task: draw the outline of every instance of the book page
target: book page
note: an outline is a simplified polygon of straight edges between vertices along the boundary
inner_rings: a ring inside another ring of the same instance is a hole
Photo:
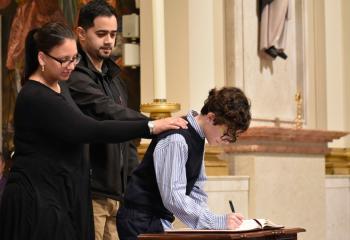
[[[277,224],[276,224],[271,221],[267,219],[254,219],[259,222],[260,222],[261,225],[263,229],[278,228],[282,228],[285,226]]]
[[[262,229],[262,227],[263,225],[260,226],[254,219],[246,219],[248,220],[243,220],[243,223],[236,229],[232,231],[245,231],[249,230]]]

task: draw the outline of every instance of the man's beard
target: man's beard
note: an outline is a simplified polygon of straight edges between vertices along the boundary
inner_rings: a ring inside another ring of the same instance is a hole
[[[112,53],[112,47],[105,46],[107,47],[101,47],[99,51],[98,50],[98,55],[97,55],[100,60],[104,60],[110,58],[110,57]],[[104,54],[105,49],[108,50],[109,50],[109,53],[108,54]]]
[[[99,54],[97,56],[99,60],[105,60],[110,58],[111,54],[107,55],[103,55]]]

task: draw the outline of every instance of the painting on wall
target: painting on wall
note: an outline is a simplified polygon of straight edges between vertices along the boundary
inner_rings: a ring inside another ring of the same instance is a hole
[[[2,15],[3,25],[1,32],[2,41],[1,50],[2,50],[1,59],[3,64],[2,71],[2,117],[2,149],[6,159],[14,149],[13,142],[13,114],[16,97],[21,86],[21,77],[24,65],[24,45],[25,39],[29,31],[33,29],[41,26],[47,22],[52,21],[61,21],[70,23],[75,17],[73,12],[77,9],[72,7],[78,4],[73,5],[74,1],[70,1],[68,5],[65,0],[53,0],[49,1],[43,0],[15,0],[7,1],[5,5],[0,2],[0,14]]]

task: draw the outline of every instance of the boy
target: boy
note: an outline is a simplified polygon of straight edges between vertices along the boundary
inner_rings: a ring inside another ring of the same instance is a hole
[[[186,117],[188,123],[188,129],[184,129],[166,132],[159,135],[152,140],[142,162],[134,172],[127,187],[124,206],[117,213],[117,226],[120,239],[125,240],[137,239],[138,235],[142,233],[154,233],[163,231],[170,228],[175,216],[188,226],[195,229],[235,229],[242,223],[243,217],[240,213],[231,213],[223,215],[217,215],[209,211],[207,204],[207,196],[203,189],[206,178],[203,159],[205,140],[211,145],[224,144],[236,141],[237,134],[245,131],[249,126],[251,118],[249,101],[240,89],[232,87],[225,87],[219,90],[212,89],[199,115],[194,111],[190,111]]]

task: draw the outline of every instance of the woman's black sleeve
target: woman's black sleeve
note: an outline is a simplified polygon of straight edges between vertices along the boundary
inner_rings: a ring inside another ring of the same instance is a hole
[[[28,114],[33,114],[38,128],[44,132],[65,141],[77,143],[108,142],[122,142],[133,139],[143,137],[149,138],[150,136],[147,124],[148,120],[130,121],[120,121],[114,120],[98,121],[85,115],[80,111],[73,108],[62,96],[56,95],[58,96],[49,96],[48,99],[37,99],[33,102],[32,111],[28,112]]]

